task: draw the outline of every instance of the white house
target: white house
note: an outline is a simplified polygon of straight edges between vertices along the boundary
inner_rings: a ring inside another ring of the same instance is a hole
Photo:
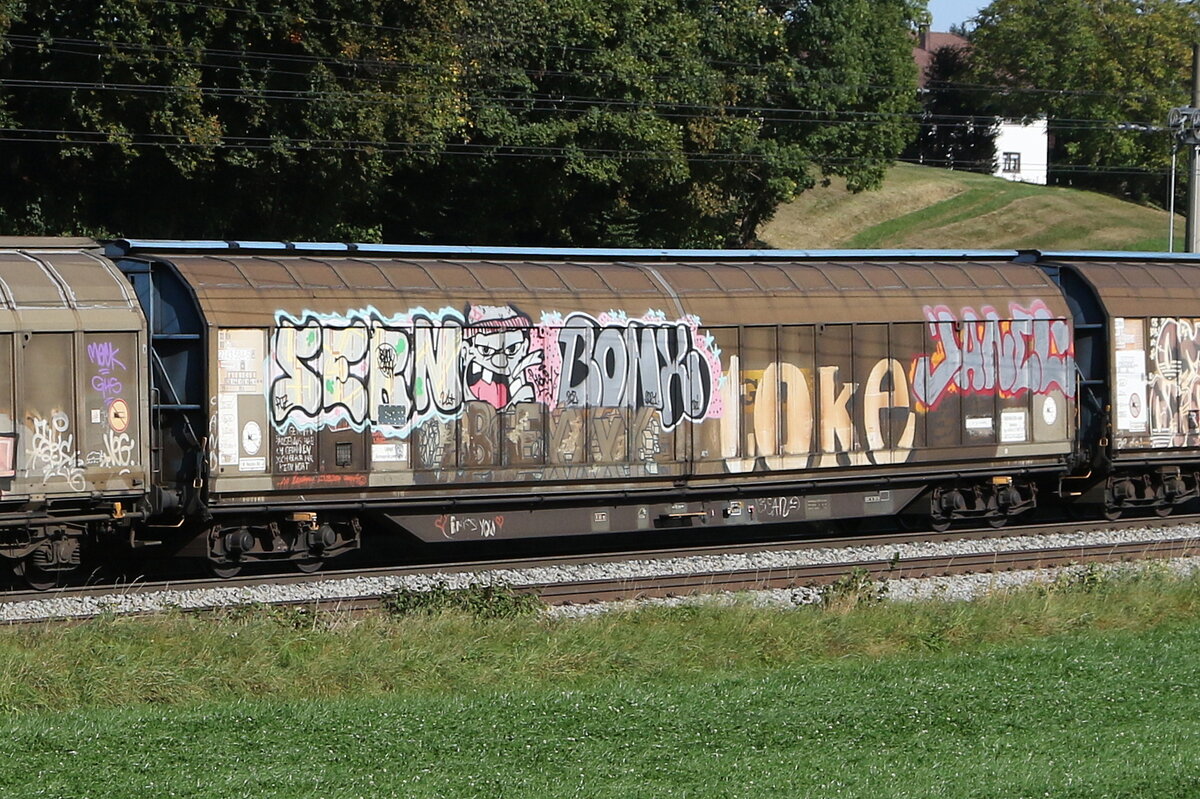
[[[1047,181],[1049,150],[1048,120],[1041,118],[1027,121],[997,118],[995,143],[996,168],[993,174],[1010,180],[1045,185]],[[918,67],[918,86],[925,90],[928,80],[928,73],[933,63],[934,53],[941,48],[970,49],[969,40],[952,33],[921,31],[914,43],[913,57]]]
[[[1048,122],[1044,117],[1028,121],[1010,120],[999,120],[995,139],[996,165],[995,175],[1010,180],[1045,185],[1047,181],[1049,136],[1048,131]]]

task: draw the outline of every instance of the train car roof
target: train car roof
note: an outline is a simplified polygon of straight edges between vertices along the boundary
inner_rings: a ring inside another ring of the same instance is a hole
[[[91,323],[104,316],[103,309],[117,309],[123,312],[111,317],[128,324],[128,314],[138,308],[129,284],[102,254],[98,242],[87,238],[0,237],[0,308],[23,310],[32,309],[89,310]]]
[[[600,248],[393,244],[238,240],[181,240],[122,239],[109,242],[110,253],[118,256],[149,252],[163,254],[201,253],[323,255],[404,257],[409,256],[433,257],[563,259],[634,260],[801,260],[986,259],[1012,259],[1018,255],[1018,250],[950,249],[926,250],[847,249],[811,250],[745,249]]]
[[[1135,317],[1179,316],[1184,317],[1200,317],[1200,255],[1189,253],[1163,253],[1085,252],[1047,252],[1035,253],[1041,266],[1061,265],[1077,273],[1095,292],[1109,316]]]
[[[108,246],[113,258],[170,263],[195,294],[209,323],[222,327],[270,327],[281,314],[372,312],[387,317],[471,305],[512,306],[534,315],[579,311],[597,316],[614,311],[636,314],[651,312],[677,318],[694,315],[710,326],[798,323],[927,321],[926,309],[944,304],[967,308],[1045,305],[1060,315],[1068,313],[1059,291],[1038,266],[1016,262],[1017,251],[903,251],[656,250],[301,244],[285,242],[194,242],[125,240]]]

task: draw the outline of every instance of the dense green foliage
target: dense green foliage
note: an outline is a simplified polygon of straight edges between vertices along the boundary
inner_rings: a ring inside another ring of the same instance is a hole
[[[777,205],[827,175],[843,175],[855,189],[873,187],[911,134],[915,71],[909,54],[912,25],[923,13],[917,0],[600,0],[363,0],[251,0],[236,7],[179,0],[0,0],[0,27],[11,20],[0,61],[0,92],[11,156],[0,163],[0,224],[7,232],[282,238],[349,238],[543,244],[734,245],[749,242]]]
[[[451,32],[464,12],[453,0],[416,0],[404,4],[379,0],[319,0],[280,4],[256,0],[233,7],[185,2],[26,0],[10,28],[0,74],[4,79],[3,103],[15,130],[0,168],[5,232],[106,232],[151,236],[346,234],[383,199],[383,177],[397,165],[434,149],[457,127],[463,102],[460,87],[445,61],[456,52]],[[391,141],[412,142],[412,148],[400,153],[380,144]]]
[[[915,140],[901,156],[904,160],[932,166],[992,174],[996,165],[995,145],[996,111],[987,93],[972,85],[971,52],[969,47],[943,46],[933,51],[931,61],[926,71],[919,131]]]
[[[1051,180],[1164,202],[1173,139],[1163,128],[1171,108],[1191,104],[1191,46],[1200,32],[1195,4],[1178,0],[995,0],[979,13],[972,36],[974,81],[1006,89],[992,96],[1000,113],[1010,117],[1048,115],[1054,140],[1050,163]]]
[[[871,586],[846,583],[829,606],[784,612],[739,606],[650,609],[580,621],[550,622],[527,617],[485,621],[464,613],[337,620],[293,610],[239,612],[223,618],[108,619],[77,626],[0,629],[3,704],[11,711],[0,715],[0,793],[7,797],[61,796],[96,797],[607,796],[1186,797],[1200,790],[1194,687],[1200,679],[1199,582],[1151,574],[1111,579],[1093,568],[1050,585],[978,602],[875,603]]]
[[[531,593],[519,593],[506,585],[474,585],[468,588],[454,589],[442,582],[425,590],[396,589],[384,595],[380,601],[385,612],[394,616],[429,615],[450,612],[466,613],[480,619],[492,619],[509,618],[537,613],[543,606],[538,597]]]

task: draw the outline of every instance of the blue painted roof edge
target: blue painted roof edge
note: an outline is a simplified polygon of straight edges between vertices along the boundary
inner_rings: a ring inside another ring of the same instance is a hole
[[[1200,259],[1200,253],[1196,253],[1140,251],[1084,251],[1038,251],[1039,256],[1043,259],[1087,259],[1096,260],[1140,258],[1158,260],[1172,260],[1183,261]]]
[[[105,243],[113,254],[124,255],[139,252],[273,252],[405,256],[431,256],[598,258],[617,259],[650,258],[700,259],[715,260],[858,259],[920,258],[924,259],[1013,258],[1022,253],[1036,253],[1040,259],[1096,260],[1141,258],[1145,259],[1187,261],[1200,259],[1200,254],[1135,251],[1065,251],[958,249],[830,249],[820,250],[617,248],[530,247],[502,246],[370,244],[366,243],[142,239],[120,239]]]
[[[108,242],[108,246],[124,254],[139,252],[278,252],[398,255],[512,256],[595,258],[665,258],[743,260],[749,259],[846,258],[1012,258],[1018,254],[1016,250],[982,250],[960,249],[922,250],[847,249],[811,250],[737,249],[605,248],[368,244],[360,243],[193,240],[121,239]]]

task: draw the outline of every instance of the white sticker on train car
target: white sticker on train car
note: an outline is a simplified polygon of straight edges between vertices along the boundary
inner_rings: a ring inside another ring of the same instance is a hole
[[[262,445],[262,431],[260,425],[256,422],[252,420],[246,423],[242,430],[242,445],[243,449],[247,454],[252,456],[257,455]]]
[[[266,461],[265,457],[257,457],[255,458],[241,458],[238,464],[238,470],[242,472],[263,472],[266,468]]]
[[[1057,418],[1057,406],[1053,396],[1045,396],[1042,406],[1042,415],[1044,423],[1048,426],[1053,425]]]
[[[379,463],[402,463],[408,461],[408,446],[407,442],[396,442],[392,443],[373,443],[371,449],[371,456],[372,462]]]
[[[1115,383],[1116,428],[1120,432],[1144,433],[1148,430],[1146,356],[1143,325],[1140,319],[1127,319],[1118,317],[1114,319]]]
[[[219,462],[220,466],[237,465],[239,453],[238,447],[239,431],[236,395],[223,393],[218,396],[218,442]]]
[[[1022,409],[1009,409],[1001,412],[1000,439],[1001,443],[1017,443],[1026,441],[1028,437],[1027,412]]]
[[[993,419],[989,416],[967,416],[965,420],[965,428],[969,431],[990,433],[993,429]]]
[[[11,434],[0,434],[0,477],[11,477],[15,476],[15,437]]]

